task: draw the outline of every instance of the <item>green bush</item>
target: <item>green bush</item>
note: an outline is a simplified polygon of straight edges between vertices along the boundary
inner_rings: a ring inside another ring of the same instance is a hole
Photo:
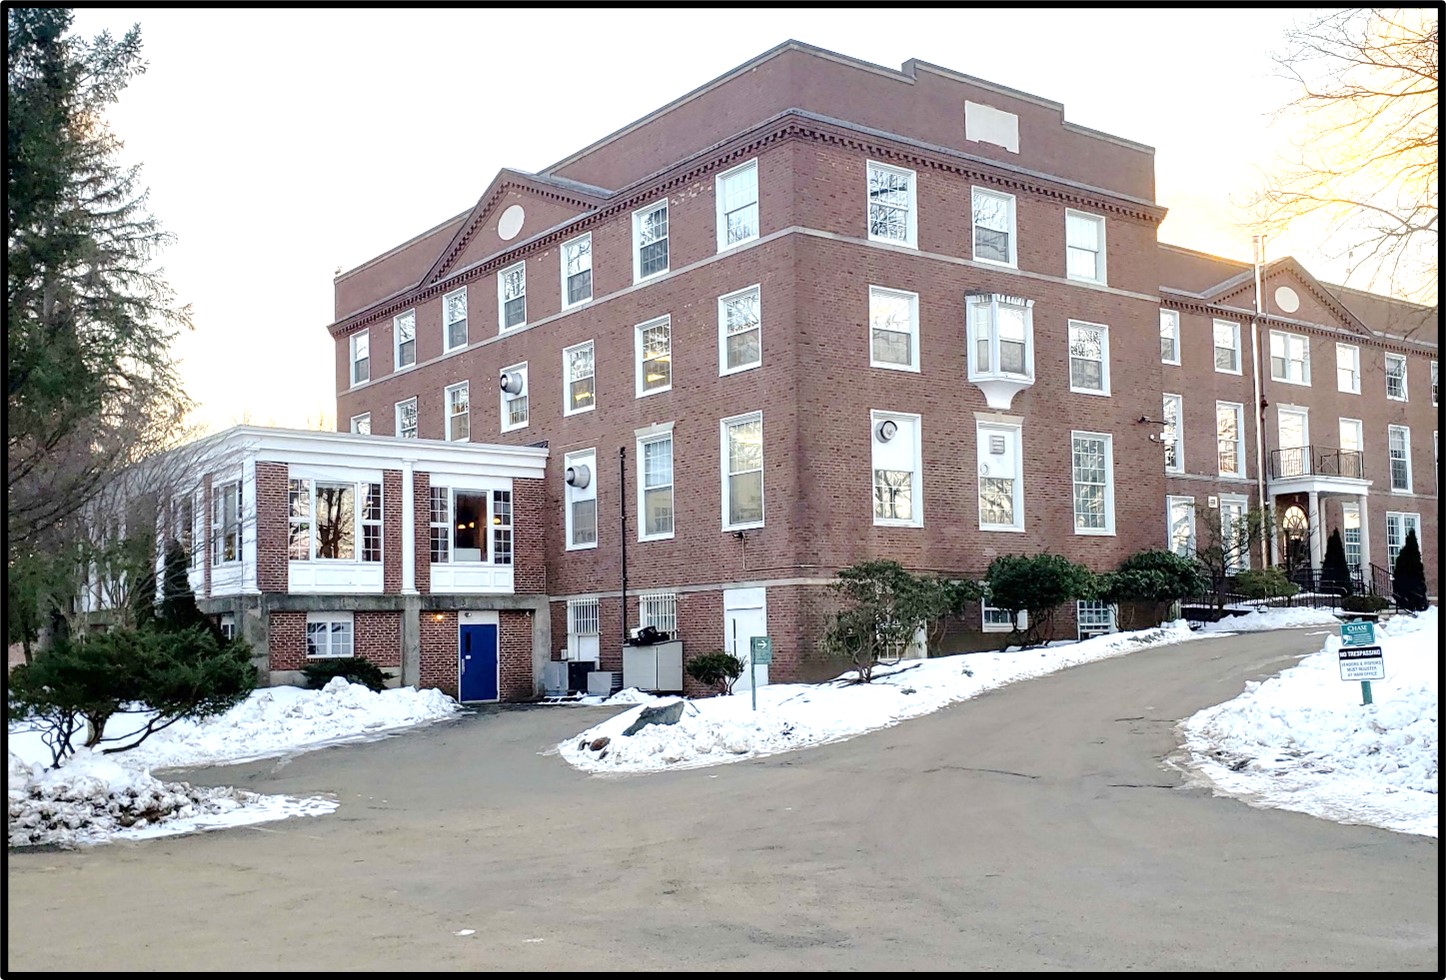
[[[302,670],[309,689],[321,689],[335,677],[342,677],[351,683],[361,684],[373,691],[380,692],[386,688],[386,680],[394,675],[363,658],[330,658],[311,661]]]
[[[1054,609],[1066,601],[1096,598],[1099,582],[1090,570],[1056,554],[1045,553],[1036,555],[1008,555],[995,558],[986,571],[986,587],[991,605],[1008,611],[1017,620],[1019,611],[1027,611],[1029,623],[1022,636],[1026,645],[1035,644],[1049,638]]]
[[[695,680],[710,687],[716,687],[721,694],[730,694],[734,683],[744,670],[744,662],[724,650],[716,650],[690,659],[685,666],[686,673]]]
[[[1235,588],[1248,598],[1261,599],[1293,596],[1299,591],[1299,587],[1288,580],[1281,569],[1274,567],[1260,570],[1253,569],[1242,571],[1235,576]]]
[[[1396,603],[1403,611],[1425,611],[1428,605],[1425,571],[1415,530],[1411,528],[1407,535],[1393,569],[1393,589]]]
[[[1346,612],[1363,613],[1377,613],[1386,608],[1389,603],[1385,597],[1371,593],[1355,595],[1348,595],[1343,597],[1341,603],[1342,610]]]
[[[1340,530],[1333,528],[1328,540],[1321,569],[1320,580],[1322,588],[1329,591],[1338,591],[1345,595],[1351,592],[1351,578]]]

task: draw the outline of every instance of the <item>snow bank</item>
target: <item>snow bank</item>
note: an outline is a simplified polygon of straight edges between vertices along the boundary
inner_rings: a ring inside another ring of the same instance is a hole
[[[1336,626],[1341,621],[1330,610],[1324,609],[1284,607],[1280,608],[1263,608],[1241,615],[1228,616],[1217,622],[1205,624],[1200,631],[1208,633],[1234,633],[1253,632],[1296,627],[1318,625]]]

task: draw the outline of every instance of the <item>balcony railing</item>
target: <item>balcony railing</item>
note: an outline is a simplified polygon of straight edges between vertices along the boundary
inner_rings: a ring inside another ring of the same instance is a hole
[[[1365,479],[1362,453],[1355,450],[1307,445],[1309,446],[1275,449],[1270,452],[1270,478],[1286,478],[1306,476],[1340,477],[1354,479]]]

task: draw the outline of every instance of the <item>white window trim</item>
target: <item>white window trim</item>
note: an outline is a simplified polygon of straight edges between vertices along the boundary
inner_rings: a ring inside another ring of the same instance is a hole
[[[756,157],[751,160],[721,173],[715,177],[715,206],[717,251],[720,253],[758,239],[761,233],[761,185],[758,179],[758,161]],[[759,219],[751,236],[732,243],[726,241],[727,230],[723,196],[723,183],[725,179],[733,176],[749,168],[755,171],[755,198],[753,204],[759,210]]]
[[[408,371],[414,369],[417,363],[416,317],[414,308],[393,316],[393,336],[394,372]],[[413,350],[411,363],[404,365],[400,364],[400,351],[402,342],[400,338],[400,324],[403,318],[410,316],[412,324],[412,338]]]
[[[1109,325],[1074,319],[1067,321],[1066,343],[1066,366],[1070,392],[1103,397],[1111,397]],[[1102,336],[1101,351],[1101,378],[1102,388],[1098,390],[1078,387],[1073,383],[1072,361],[1073,355],[1069,348],[1069,330],[1075,326],[1099,330]]]
[[[1212,320],[1211,346],[1211,358],[1215,373],[1220,373],[1238,376],[1243,375],[1243,360],[1240,323],[1222,318],[1216,318]],[[1215,360],[1215,351],[1218,347],[1215,343],[1215,327],[1222,324],[1229,326],[1233,329],[1236,369],[1232,370],[1219,367]]]
[[[757,522],[729,524],[730,502],[728,438],[728,430],[731,425],[744,424],[757,420],[760,426],[760,449],[764,448],[763,414],[760,410],[726,418],[720,420],[720,471],[721,493],[721,524],[724,531],[746,530],[765,526],[766,518],[766,453],[763,454],[765,462],[760,472],[763,476],[761,480],[760,509],[762,516]]]
[[[1177,503],[1188,503],[1190,516],[1189,527],[1189,553],[1183,557],[1192,557],[1198,544],[1198,513],[1195,496],[1191,495],[1167,495],[1165,549],[1173,554],[1179,554],[1175,549],[1173,512]]]
[[[1105,216],[1077,210],[1066,208],[1065,231],[1066,254],[1065,259],[1066,277],[1072,281],[1103,285],[1107,285],[1107,254],[1106,221]],[[1099,249],[1097,253],[1097,265],[1099,276],[1095,278],[1075,276],[1069,273],[1068,260],[1068,223],[1070,214],[1097,222],[1099,232]]]
[[[982,632],[989,633],[1008,633],[1014,631],[1010,626],[996,623],[992,624],[987,621],[986,611],[991,609],[1001,612],[1006,611],[989,603],[989,598],[986,594],[980,601],[981,625]],[[1014,627],[1021,631],[1028,628],[1028,610],[1021,610],[1017,613]]]
[[[563,349],[562,356],[562,383],[563,413],[565,417],[593,411],[596,407],[597,395],[596,352],[593,339]],[[569,370],[569,353],[586,347],[593,347],[593,397],[589,404],[580,408],[571,408],[571,388],[572,380]]]
[[[1175,451],[1176,461],[1174,466],[1166,465],[1165,472],[1171,474],[1180,474],[1185,472],[1185,467],[1183,455],[1184,443],[1184,423],[1183,396],[1179,394],[1164,392],[1163,399],[1175,399],[1176,409],[1175,432]],[[1164,443],[1164,430],[1162,426],[1161,439]]]
[[[570,303],[568,299],[568,275],[567,254],[568,246],[587,240],[589,248],[589,272],[596,272],[591,261],[594,257],[591,248],[591,233],[587,232],[564,243],[559,251],[561,291],[560,309],[564,311],[577,308],[592,302],[595,294],[595,277],[590,277],[589,284],[589,296],[585,299]]]
[[[308,529],[308,556],[304,558],[290,558],[290,535],[294,520],[288,515],[286,553],[290,562],[318,562],[328,565],[343,565],[348,564],[366,567],[379,566],[385,562],[385,492],[382,480],[367,480],[355,481],[322,477],[302,476],[289,478],[288,485],[293,481],[306,483],[309,497],[306,522]],[[353,494],[353,558],[328,558],[317,555],[319,528],[318,487],[349,487]],[[378,560],[365,561],[365,530],[367,526],[380,526],[383,532],[378,539]],[[382,519],[370,520],[365,517],[369,488],[376,485],[382,498]]]
[[[672,390],[672,358],[673,334],[670,314],[665,314],[634,326],[635,352],[635,398],[640,399]],[[668,359],[669,380],[667,384],[650,389],[644,388],[644,335],[647,329],[659,325],[667,325],[669,338]]]
[[[1022,423],[988,422],[976,420],[976,506],[978,510],[978,526],[980,531],[998,531],[1020,533],[1025,532],[1023,487],[1024,481],[1024,461],[1022,439]],[[988,461],[984,460],[986,441],[984,430],[989,428],[1013,430],[1014,451],[1017,462],[1013,476],[1015,482],[1013,498],[1015,522],[1011,524],[992,524],[983,521],[983,510],[979,497],[980,486],[977,481],[983,479],[982,467]]]
[[[1179,311],[1161,309],[1161,317],[1170,316],[1173,320],[1173,331],[1175,359],[1170,360],[1161,355],[1161,363],[1178,366],[1181,364],[1181,323]]]
[[[1248,520],[1249,508],[1249,500],[1247,496],[1239,494],[1220,494],[1219,499],[1222,536],[1224,538],[1224,511],[1227,504],[1237,505],[1240,509],[1241,520]],[[1251,569],[1251,548],[1246,547],[1236,556],[1236,563],[1226,570],[1228,575]],[[1342,519],[1342,530],[1344,522]]]
[[[1243,404],[1217,400],[1216,404],[1215,427],[1215,438],[1217,466],[1217,475],[1221,477],[1240,478],[1247,478],[1247,469],[1245,455],[1245,441]],[[1237,425],[1236,454],[1240,467],[1238,472],[1227,472],[1220,469],[1219,464],[1219,411],[1224,407],[1233,408],[1235,412]]]
[[[890,370],[906,371],[916,373],[920,373],[919,350],[919,298],[917,293],[883,286],[870,285],[868,294],[869,300],[868,323],[868,345],[870,366]],[[909,365],[875,360],[873,346],[873,301],[876,294],[886,294],[907,299],[910,312],[910,326],[909,330],[911,359]]]
[[[352,334],[349,340],[349,387],[357,387],[370,381],[370,344],[369,329],[363,329]],[[359,339],[365,339],[367,344],[367,378],[358,378],[358,360],[357,348]]]
[[[761,367],[763,354],[762,343],[762,325],[763,319],[761,297],[761,284],[755,284],[746,288],[734,291],[719,297],[718,305],[719,371],[721,377]],[[727,365],[727,337],[726,306],[728,301],[741,297],[750,292],[756,293],[758,297],[757,307],[758,311],[759,356],[757,361],[730,368]]]
[[[678,634],[677,615],[677,593],[665,591],[647,591],[638,594],[638,627],[652,626],[668,633],[676,640]],[[656,615],[660,611],[666,612],[664,616]]]
[[[1034,336],[1032,313],[1034,301],[1015,296],[977,293],[966,295],[966,328],[968,381],[1000,379],[1035,382]],[[1025,321],[1025,374],[1003,371],[999,351],[999,326],[998,309],[1000,305],[1023,306]],[[976,364],[977,334],[971,309],[977,305],[988,306],[991,311],[989,331],[990,363],[982,366]],[[1001,365],[1000,370],[990,370],[996,365]]]
[[[505,433],[526,428],[530,425],[531,392],[527,360],[503,368],[501,373],[519,373],[523,379],[523,393],[516,397],[528,399],[527,420],[517,424],[509,424],[509,403],[515,399],[499,389],[499,409],[500,431]]]
[[[632,212],[632,248],[633,280],[635,284],[664,275],[671,270],[671,262],[673,257],[671,232],[672,228],[671,216],[668,198],[660,200]],[[646,276],[641,275],[641,250],[643,246],[640,239],[641,222],[643,218],[659,209],[668,210],[668,233],[665,239],[668,243],[668,263],[661,269]]]
[[[451,323],[447,319],[450,298],[461,293],[464,313],[467,312],[466,286],[460,288],[443,295],[441,311],[443,353],[467,348],[470,337],[470,316],[464,316],[467,326],[466,331],[469,337],[464,337],[463,342],[457,345],[450,345],[449,340]]]
[[[676,535],[677,517],[676,447],[670,422],[667,431],[657,432],[637,436],[635,443],[636,465],[636,494],[638,541],[642,542],[673,539]],[[665,440],[672,444],[671,481],[669,485],[673,495],[673,529],[665,533],[646,534],[645,483],[645,445]]]
[[[588,466],[590,473],[589,489],[591,493],[590,497],[583,498],[594,500],[594,520],[595,532],[593,541],[580,544],[573,544],[573,500],[569,495],[571,488],[564,482],[563,488],[565,551],[598,549],[600,536],[600,515],[597,508],[597,494],[598,472],[595,447],[570,453],[564,455],[564,474],[567,468],[580,464]]]
[[[416,396],[394,403],[394,433],[397,438],[418,438],[420,434],[419,400]],[[413,406],[413,418],[417,431],[411,436],[404,436],[402,430],[402,407],[411,402]]]
[[[1077,639],[1084,639],[1084,628],[1082,612],[1085,605],[1099,605],[1105,607],[1108,621],[1103,634],[1118,632],[1117,619],[1117,605],[1099,600],[1076,600]],[[1102,634],[1092,631],[1089,635],[1094,636]]]
[[[970,214],[970,256],[973,261],[1001,267],[1018,268],[1017,199],[1015,195],[978,186],[971,185]],[[974,216],[974,197],[977,193],[1007,200],[1009,212],[1009,260],[1005,261],[983,258],[977,255],[975,249],[976,242]]]
[[[522,329],[528,324],[526,301],[527,292],[526,279],[526,263],[524,259],[498,271],[497,276],[498,316],[498,334]],[[508,275],[514,272],[520,268],[522,272],[522,290],[519,297],[523,302],[523,316],[520,322],[512,326],[507,326],[505,310],[506,305],[505,286]]]
[[[1361,371],[1360,348],[1355,345],[1336,343],[1337,371],[1337,389],[1340,392],[1360,395],[1361,391]],[[1353,371],[1352,371],[1354,387],[1350,388],[1344,388],[1340,386],[1340,379],[1341,357],[1343,351],[1350,351],[1354,359]]]
[[[922,419],[920,414],[901,412],[870,410],[870,444],[869,497],[874,526],[907,527],[922,527],[924,522],[923,515]],[[902,429],[900,422],[907,420],[913,428],[914,442],[914,457],[912,461],[910,501],[913,518],[908,520],[878,517],[874,512],[873,500],[876,468],[873,462],[872,450],[877,437],[878,426],[886,420],[892,420]]]
[[[1390,526],[1393,518],[1397,518],[1400,525],[1400,531],[1401,549],[1403,549],[1409,530],[1416,530],[1419,548],[1421,544],[1422,532],[1420,524],[1420,512],[1394,512],[1388,511],[1385,515],[1385,522],[1386,530],[1384,543],[1387,562],[1387,570],[1393,574],[1396,560],[1399,556],[1399,549],[1394,559],[1390,553]],[[1366,564],[1369,560],[1363,553],[1362,562]]]
[[[1389,425],[1387,442],[1388,484],[1391,493],[1400,494],[1413,494],[1414,482],[1412,460],[1410,431],[1409,426]],[[1391,433],[1397,429],[1403,433],[1404,458],[1406,475],[1406,486],[1399,489],[1395,487],[1393,473],[1389,470],[1393,459],[1391,452]]]
[[[1406,356],[1387,353],[1385,357],[1386,376],[1387,382],[1386,395],[1387,399],[1404,402],[1409,401],[1409,395],[1407,382],[1408,374],[1408,362]],[[1399,360],[1401,365],[1401,396],[1397,397],[1390,394],[1389,383],[1389,373],[1390,364],[1393,359]]]
[[[306,624],[308,628],[303,635],[303,646],[307,660],[344,659],[356,656],[356,636],[353,612],[307,612]],[[352,643],[352,651],[345,653],[310,654],[308,637],[310,625],[321,623],[330,624],[343,622],[349,626]]]
[[[1311,387],[1311,362],[1309,336],[1301,334],[1271,329],[1267,341],[1267,354],[1270,365],[1270,376],[1272,381],[1298,386]],[[1299,340],[1303,347],[1302,380],[1294,380],[1288,376],[1290,368],[1290,346],[1292,340]],[[1275,372],[1274,355],[1270,348],[1270,341],[1276,336],[1282,337],[1284,344],[1287,376],[1277,376]]]
[[[350,417],[349,430],[351,434],[359,434],[358,429],[358,422],[364,420],[368,428],[367,435],[371,434],[370,431],[371,412],[366,412]]]
[[[447,441],[471,441],[471,424],[470,409],[471,405],[470,392],[470,383],[466,381],[447,386],[444,390],[443,406],[444,414],[444,436]],[[451,393],[456,390],[467,390],[467,400],[468,436],[466,440],[454,439],[452,431],[453,416],[451,410]]]
[[[1071,517],[1073,525],[1075,516],[1073,502],[1074,481],[1073,476],[1073,443],[1076,437],[1095,438],[1104,440],[1104,470],[1105,474],[1104,497],[1106,523],[1104,528],[1086,528],[1074,527],[1074,534],[1082,536],[1115,536],[1115,513],[1113,461],[1113,439],[1111,433],[1074,430],[1071,433]]]
[[[1350,447],[1345,446],[1344,431],[1348,424],[1354,427],[1357,437],[1358,445],[1354,450],[1364,454],[1365,450],[1364,441],[1364,425],[1362,420],[1345,417],[1338,417],[1338,449],[1347,451]]]
[[[902,247],[917,248],[917,172],[910,169],[868,160],[866,166],[864,195],[865,199],[865,226],[868,240]],[[870,204],[869,195],[869,169],[875,169],[900,175],[906,175],[909,181],[908,204],[908,212],[905,231],[906,236],[904,241],[874,234],[869,215]]]

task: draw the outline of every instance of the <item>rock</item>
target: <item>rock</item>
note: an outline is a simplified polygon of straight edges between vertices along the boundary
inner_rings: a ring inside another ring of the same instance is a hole
[[[602,736],[593,740],[589,746],[589,749],[593,751],[600,751],[606,747],[610,742],[610,737]]]
[[[685,703],[681,699],[665,705],[645,707],[636,721],[622,733],[626,736],[631,736],[647,726],[655,724],[662,725],[676,724],[680,719]]]

